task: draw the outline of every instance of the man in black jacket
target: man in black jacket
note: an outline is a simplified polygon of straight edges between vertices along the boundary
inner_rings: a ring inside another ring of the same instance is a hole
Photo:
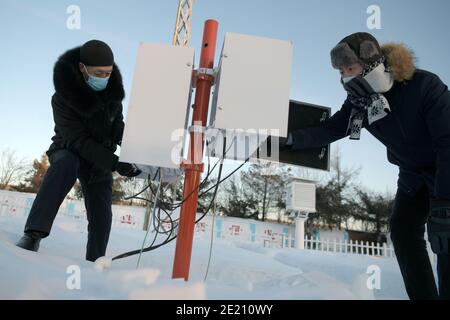
[[[88,218],[88,236],[86,260],[93,261],[105,254],[110,232],[112,219],[112,172],[116,171],[123,176],[132,177],[139,175],[141,171],[133,164],[119,162],[114,152],[121,143],[124,127],[121,102],[125,96],[120,72],[114,61],[113,52],[107,44],[98,40],[90,40],[82,46],[70,50],[61,55],[55,65],[53,78],[55,90],[52,100],[53,115],[55,123],[53,141],[46,153],[49,158],[50,166],[34,201],[25,226],[25,233],[17,245],[27,250],[38,251],[40,239],[48,236],[59,207],[77,179],[80,180]]]
[[[410,50],[400,44],[388,44],[381,47],[373,36],[367,33],[355,33],[341,40],[331,52],[332,67],[340,70],[342,84],[347,92],[348,96],[341,109],[319,127],[303,129],[290,133],[285,146],[291,149],[303,149],[323,146],[348,136],[355,141],[359,139],[362,128],[366,128],[371,134],[386,146],[388,162],[399,166],[398,187],[390,223],[391,237],[407,292],[411,299],[432,299],[439,298],[450,299],[450,267],[449,250],[450,228],[450,93],[447,87],[435,74],[415,68],[415,58]],[[435,282],[424,238],[425,223],[432,249],[438,258],[439,295]]]

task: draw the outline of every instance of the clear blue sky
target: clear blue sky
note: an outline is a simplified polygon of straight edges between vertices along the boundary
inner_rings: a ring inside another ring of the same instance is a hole
[[[116,60],[123,74],[125,91],[129,95],[138,42],[171,43],[178,0],[134,0],[126,1],[96,0],[84,1],[44,0],[40,1],[24,0],[0,0],[0,28],[1,32],[0,67],[0,106],[1,110],[0,149],[8,147],[29,158],[37,158],[48,148],[53,132],[53,122],[49,97],[53,94],[52,69],[57,57],[66,50],[79,45],[93,38],[105,41],[113,48]],[[446,0],[412,1],[318,0],[313,1],[287,0],[196,0],[194,6],[191,39],[191,45],[198,49],[201,39],[204,20],[211,18],[219,20],[218,53],[221,47],[225,32],[234,32],[290,40],[294,42],[294,59],[291,98],[332,107],[333,113],[341,107],[346,95],[339,82],[339,74],[330,66],[329,51],[341,39],[352,32],[361,31],[371,32],[382,43],[390,41],[402,42],[413,48],[419,60],[418,66],[438,74],[446,84],[450,83],[450,40],[448,42],[450,2]],[[378,191],[395,191],[398,169],[387,162],[385,147],[364,130],[360,142],[343,139],[332,146],[339,145],[344,166],[358,166],[362,168],[360,180],[365,186]],[[66,29],[67,6],[75,4],[81,8],[81,30]],[[381,9],[381,30],[368,30],[366,25],[368,5],[377,4]],[[124,103],[125,113],[128,105],[127,98]]]

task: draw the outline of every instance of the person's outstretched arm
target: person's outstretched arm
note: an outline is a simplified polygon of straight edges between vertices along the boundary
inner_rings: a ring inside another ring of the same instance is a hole
[[[346,100],[340,110],[335,113],[332,117],[322,122],[319,126],[310,128],[300,129],[291,132],[292,138],[291,150],[307,149],[325,146],[333,142],[348,136],[347,130],[352,107],[350,103]]]

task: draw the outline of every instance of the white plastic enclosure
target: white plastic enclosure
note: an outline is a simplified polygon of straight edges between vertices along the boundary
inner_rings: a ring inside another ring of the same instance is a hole
[[[211,121],[216,129],[258,130],[262,129],[267,130],[278,129],[279,136],[286,137],[288,120],[293,46],[292,42],[233,33],[226,33],[212,105]]]
[[[174,46],[155,44],[141,43],[138,49],[137,59],[134,74],[126,122],[120,155],[120,161],[165,168],[179,168],[183,144],[186,138],[185,130],[186,126],[191,94],[191,80],[194,62],[194,49],[190,47]]]

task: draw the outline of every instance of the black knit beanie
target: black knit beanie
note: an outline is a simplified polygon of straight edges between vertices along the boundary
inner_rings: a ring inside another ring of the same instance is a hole
[[[90,40],[81,46],[80,51],[80,62],[87,66],[112,66],[114,62],[114,58],[113,53],[110,47],[106,43],[99,40]]]
[[[336,69],[349,66],[355,63],[359,63],[364,67],[370,65],[382,57],[381,47],[375,37],[368,33],[362,32],[358,32],[350,35],[341,40],[331,51],[331,58],[332,66]]]

